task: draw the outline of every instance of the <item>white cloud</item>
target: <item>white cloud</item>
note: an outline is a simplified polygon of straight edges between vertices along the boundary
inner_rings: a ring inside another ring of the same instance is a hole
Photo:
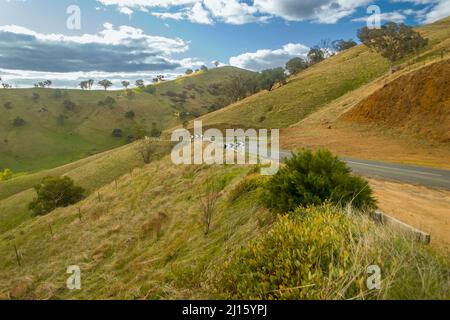
[[[335,23],[342,18],[352,14],[359,7],[368,4],[372,0],[255,0],[251,2],[239,0],[96,0],[105,5],[111,5],[131,7],[143,7],[152,9],[156,8],[169,10],[170,11],[151,13],[155,16],[179,20],[184,19],[198,23],[211,24],[215,21],[221,21],[225,23],[238,25],[255,22],[265,22],[274,17],[278,17],[290,21],[298,21],[309,20],[322,23]]]
[[[450,16],[450,0],[391,0],[392,2],[405,3],[411,3],[415,5],[429,5],[424,8],[419,10],[410,9],[404,10],[404,13],[410,15],[415,15],[417,20],[422,23],[432,23],[440,19]]]
[[[427,23],[431,23],[443,18],[450,16],[450,0],[440,0],[438,4],[431,9],[425,16],[424,22]]]
[[[210,18],[210,13],[204,7],[201,2],[197,2],[191,7],[182,9],[181,11],[175,12],[151,12],[152,15],[162,19],[183,20],[188,20],[194,23],[211,25],[215,22]]]
[[[287,61],[295,57],[301,57],[306,58],[308,52],[311,49],[301,44],[296,44],[290,43],[285,45],[280,49],[274,50],[264,49],[253,52],[248,52],[235,57],[230,58],[230,65],[255,71],[260,71],[266,69],[278,67],[284,67]]]
[[[129,44],[132,42],[139,42],[145,45],[143,49],[147,51],[154,51],[154,50],[167,52],[168,53],[178,53],[187,51],[189,47],[187,42],[179,38],[169,38],[158,36],[147,35],[140,29],[129,26],[119,26],[116,30],[112,24],[107,22],[103,26],[105,29],[96,34],[84,34],[80,36],[69,36],[61,34],[47,34],[39,33],[21,26],[11,25],[0,26],[0,32],[5,32],[33,36],[37,39],[43,41],[65,42],[81,44],[97,44],[110,45]]]
[[[120,13],[127,15],[130,17],[132,16],[133,12],[134,11],[127,7],[119,7],[118,9]]]

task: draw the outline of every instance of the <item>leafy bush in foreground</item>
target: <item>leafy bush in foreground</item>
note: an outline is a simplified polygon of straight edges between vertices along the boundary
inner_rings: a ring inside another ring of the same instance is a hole
[[[35,215],[44,215],[59,207],[66,207],[78,202],[84,198],[84,189],[74,185],[74,181],[68,177],[57,178],[53,177],[45,177],[40,184],[34,187],[37,194],[37,197],[29,204],[29,208],[33,213]]]
[[[2,171],[0,171],[0,181],[9,180],[13,178],[14,174],[10,169],[7,168]]]
[[[315,153],[309,150],[305,150],[298,153],[294,154],[292,158],[286,161],[286,166],[281,169],[277,174],[270,179],[266,185],[263,200],[267,206],[281,212],[286,212],[291,211],[300,206],[319,205],[327,201],[342,206],[349,204],[356,208],[373,208],[375,204],[371,189],[367,182],[362,178],[351,175],[351,171],[346,164],[326,150],[320,150]]]
[[[290,215],[279,217],[272,229],[236,252],[218,271],[214,285],[219,295],[229,299],[400,299],[448,299],[450,295],[449,283],[450,279],[450,265],[445,257],[435,253],[432,248],[417,243],[411,238],[391,229],[377,225],[366,216],[348,214],[329,205],[319,207],[311,207],[307,209],[298,209]],[[369,290],[367,284],[369,275],[367,267],[372,265],[378,265],[381,270],[381,288]]]

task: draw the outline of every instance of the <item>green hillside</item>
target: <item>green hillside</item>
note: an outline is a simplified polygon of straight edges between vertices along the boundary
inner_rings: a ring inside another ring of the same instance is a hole
[[[138,153],[139,141],[127,144],[126,138],[141,127],[148,131],[155,126],[160,130],[180,126],[184,120],[200,116],[205,125],[222,128],[237,127],[288,127],[312,115],[317,115],[323,122],[325,107],[369,85],[390,79],[387,61],[362,46],[358,46],[314,66],[294,77],[286,85],[269,92],[262,92],[221,110],[208,113],[223,96],[216,94],[216,84],[243,70],[229,67],[216,69],[157,85],[155,94],[134,89],[132,97],[121,91],[114,92],[36,89],[16,90],[0,90],[0,109],[7,102],[12,102],[1,111],[6,116],[0,118],[0,168],[9,167],[17,171],[34,171],[0,183],[0,299],[343,299],[450,299],[449,255],[436,246],[419,244],[411,235],[373,221],[368,213],[326,204],[279,213],[264,206],[262,199],[270,178],[259,176],[259,166],[240,166],[174,165],[168,155],[171,145],[158,140],[152,141],[155,152],[151,164],[144,164]],[[57,209],[44,216],[32,216],[26,207],[36,194],[32,188],[46,176],[68,176],[87,191],[87,198],[72,206]],[[450,48],[450,18],[420,29],[431,44],[422,52],[401,62],[400,67],[412,67],[440,59],[441,51]],[[203,214],[209,185],[214,182],[217,188],[210,232],[204,233]],[[82,273],[82,291],[66,289],[67,266],[78,265]],[[382,270],[382,290],[367,290],[367,266],[378,265]],[[26,125],[15,127],[11,124],[16,117],[24,118]],[[123,136],[115,139],[111,134],[114,128],[123,129]],[[63,104],[66,99],[76,104],[73,110],[67,110]],[[117,102],[110,105],[98,105],[109,96]],[[135,113],[134,120],[124,117],[129,110]],[[41,97],[33,102],[32,93],[38,93]],[[65,122],[57,121],[62,113]]]
[[[343,52],[309,68],[291,79],[287,84],[270,92],[263,92],[220,110],[200,117],[206,127],[228,128],[237,127],[246,128],[250,127],[257,128],[285,128],[298,122],[340,97],[386,74],[389,69],[389,62],[379,55],[370,51],[364,46],[360,45]],[[448,54],[450,47],[450,17],[432,24],[420,28],[417,30],[430,40],[428,46],[423,50],[399,63],[400,67],[409,67],[413,64],[419,64],[440,59],[442,50]]]
[[[128,136],[135,136],[144,130],[149,136],[152,130],[160,131],[209,112],[212,105],[223,105],[224,96],[219,90],[215,90],[215,85],[225,83],[230,76],[250,72],[232,67],[223,67],[162,83],[155,86],[156,92],[150,94],[141,89],[133,90],[130,96],[124,91],[96,91],[37,89],[0,89],[0,107],[2,115],[0,119],[0,168],[10,168],[16,171],[32,171],[51,168],[97,153],[117,147],[127,143]],[[13,122],[18,117],[26,121],[24,126],[14,126]],[[122,137],[116,138],[112,136],[113,129],[122,129]],[[131,110],[136,115],[131,119],[124,115]],[[39,98],[32,100],[33,94],[38,94]],[[107,97],[115,100],[108,104]]]
[[[267,287],[272,288],[268,283],[255,280],[245,281],[253,276],[247,271],[241,275],[239,268],[256,269],[277,289],[295,281],[301,275],[290,256],[300,255],[307,260],[319,256],[302,253],[319,249],[322,263],[303,265],[314,275],[316,287],[286,292],[287,296],[336,299],[347,298],[448,298],[448,286],[445,286],[447,261],[430,248],[419,244],[393,230],[377,225],[367,218],[343,212],[336,208],[318,209],[311,208],[304,212],[306,221],[291,220],[286,216],[277,219],[275,214],[261,205],[258,189],[241,187],[251,181],[262,181],[253,168],[246,166],[174,166],[167,157],[130,173],[126,173],[115,182],[104,185],[85,200],[73,206],[56,210],[45,216],[34,218],[9,231],[1,233],[0,242],[0,298],[43,299],[181,299],[216,298],[283,297]],[[207,183],[214,180],[221,188],[209,235],[203,233],[201,221],[201,201],[205,194]],[[367,262],[383,265],[383,290],[370,293],[364,287],[364,269]],[[66,268],[71,265],[79,265],[82,271],[82,290],[66,290]],[[18,249],[21,266],[18,266],[14,246]],[[242,248],[249,248],[247,254],[235,255]],[[277,263],[280,269],[274,273],[270,271]],[[274,256],[274,260],[265,260],[265,254]],[[340,266],[336,259],[350,261]],[[259,239],[259,244],[248,247],[253,241]],[[337,250],[330,258],[326,252]],[[320,272],[319,265],[324,265],[326,271]],[[336,277],[336,281],[327,280],[327,276]],[[274,245],[265,250],[261,245]],[[77,209],[81,210],[81,222]],[[331,259],[328,265],[323,259]],[[294,276],[285,278],[285,273]]]
[[[67,176],[75,180],[80,185],[90,194],[105,184],[107,184],[126,173],[130,173],[135,168],[141,167],[145,164],[138,152],[139,142],[135,142],[115,149],[94,155],[63,166],[52,169],[39,171],[35,173],[22,175],[10,180],[4,181],[0,181],[0,233],[14,228],[31,218],[31,214],[28,208],[28,203],[32,200],[35,195],[34,186],[40,183],[43,178],[49,176]],[[168,153],[170,149],[170,144],[163,142],[154,142],[154,153],[153,158],[156,159]]]

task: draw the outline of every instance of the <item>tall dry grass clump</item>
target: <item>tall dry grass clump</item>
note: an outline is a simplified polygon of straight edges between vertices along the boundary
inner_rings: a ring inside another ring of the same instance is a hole
[[[269,233],[262,235],[235,253],[226,263],[215,285],[218,292],[227,298],[238,299],[450,299],[449,279],[450,266],[448,258],[437,253],[431,248],[416,243],[413,238],[399,232],[376,224],[365,214],[354,213],[350,209],[346,212],[331,205],[327,204],[319,207],[301,208],[288,215],[280,216]],[[378,266],[381,271],[380,289],[369,289],[370,273],[370,266]]]

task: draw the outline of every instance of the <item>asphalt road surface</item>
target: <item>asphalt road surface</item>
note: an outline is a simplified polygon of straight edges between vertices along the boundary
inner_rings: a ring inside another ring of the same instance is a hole
[[[434,169],[434,168],[390,163],[375,161],[354,159],[350,158],[339,158],[343,161],[350,167],[355,174],[373,178],[381,178],[387,180],[405,183],[420,185],[433,188],[441,188],[450,190],[450,170],[440,169]],[[292,152],[285,150],[280,150],[279,157],[282,160],[290,157]],[[257,151],[253,150],[251,146],[240,148],[235,148],[236,153],[245,150],[250,153],[256,153]],[[216,141],[216,143],[224,143],[220,141]]]

